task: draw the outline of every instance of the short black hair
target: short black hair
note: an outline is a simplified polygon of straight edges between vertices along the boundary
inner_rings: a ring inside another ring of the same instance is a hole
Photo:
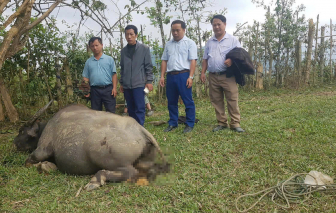
[[[219,19],[224,23],[226,23],[226,19],[225,16],[221,15],[214,15],[210,22],[211,22],[212,25],[213,19]]]
[[[138,34],[138,30],[136,26],[132,25],[127,25],[125,29],[125,34],[127,30],[133,29],[135,34],[137,35]]]
[[[99,43],[102,44],[102,39],[99,37],[91,37],[88,43],[89,45],[89,46],[96,40],[98,40]]]
[[[185,22],[184,22],[180,20],[176,20],[171,23],[171,27],[175,24],[180,24],[183,29],[186,29],[186,25]]]

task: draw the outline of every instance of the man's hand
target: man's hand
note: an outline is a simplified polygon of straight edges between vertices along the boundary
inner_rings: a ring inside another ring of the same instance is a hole
[[[206,76],[205,73],[202,73],[201,76],[201,80],[204,84],[206,80]]]
[[[122,87],[121,84],[119,89],[121,93],[124,93],[123,85]]]
[[[187,88],[191,88],[192,86],[193,81],[190,77],[189,79],[188,77],[187,82],[186,84]]]
[[[151,84],[146,84],[145,88],[146,86],[148,88],[149,92],[153,91],[153,85]]]
[[[164,87],[165,85],[165,81],[164,77],[161,77],[160,79],[160,83],[161,87]]]
[[[226,59],[224,63],[227,67],[230,67],[232,64],[232,60],[230,59]]]
[[[111,95],[115,97],[117,96],[117,89],[114,87],[112,90]]]

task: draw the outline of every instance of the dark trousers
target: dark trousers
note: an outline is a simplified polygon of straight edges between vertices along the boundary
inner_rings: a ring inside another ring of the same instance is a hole
[[[172,75],[168,73],[167,76],[167,80],[166,93],[168,101],[168,107],[170,119],[168,123],[169,123],[170,126],[177,126],[178,124],[178,118],[179,114],[178,109],[178,101],[180,95],[182,99],[185,106],[186,118],[186,125],[191,126],[189,127],[194,127],[195,119],[195,106],[194,102],[192,98],[192,86],[191,88],[187,88],[186,84],[187,80],[189,77],[189,72],[185,72],[180,74]]]
[[[139,124],[143,126],[145,121],[145,111],[146,113],[145,107],[145,103],[144,98],[145,94],[144,91],[144,87],[138,87],[140,88],[128,89],[124,89],[124,96],[127,103],[127,107],[128,111],[130,117],[134,118]]]
[[[104,104],[106,111],[110,112],[115,113],[116,106],[116,102],[115,97],[111,95],[112,91],[112,84],[104,87],[96,86],[91,86],[91,92],[90,90],[91,100],[91,108],[95,110],[102,111],[102,104]]]

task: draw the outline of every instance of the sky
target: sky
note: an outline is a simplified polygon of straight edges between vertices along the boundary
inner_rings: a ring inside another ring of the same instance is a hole
[[[212,0],[214,7],[208,9],[213,11],[221,9],[227,8],[226,19],[227,17],[227,24],[226,31],[231,34],[236,30],[236,24],[248,22],[248,25],[252,25],[254,20],[261,22],[264,22],[265,18],[265,9],[258,7],[249,0],[237,0],[233,1],[225,0]],[[306,19],[313,18],[315,23],[317,15],[319,14],[319,26],[330,24],[330,19],[333,19],[333,24],[336,24],[336,14],[335,10],[336,6],[336,0],[323,0],[296,0],[294,8],[301,4],[303,4],[306,8],[304,12]],[[140,14],[132,13],[133,17],[133,21],[128,24],[133,24],[140,29],[140,25],[142,25],[146,35],[150,34],[151,38],[160,38],[159,29],[152,26],[146,14],[142,15]],[[60,9],[56,9],[51,15],[56,16],[59,21],[59,28],[62,30],[66,30],[65,24],[62,24],[61,20],[65,20],[69,24],[79,22],[79,13],[69,9],[64,8]],[[117,11],[114,6],[109,2],[112,0],[103,0],[108,5],[109,21],[111,25],[116,21],[118,17],[114,11]],[[87,26],[81,28],[81,33],[83,33],[89,29],[93,29],[96,34],[100,31],[100,27],[93,22],[88,21],[84,24]],[[205,30],[211,30],[211,23],[204,23],[200,26]],[[117,6],[122,10],[127,1],[119,1]],[[149,1],[140,8],[150,7],[154,5],[154,2]],[[164,28],[166,34],[170,30],[170,26],[166,25]],[[271,0],[265,0],[266,5],[270,5]],[[136,0],[137,3],[143,2],[140,0]],[[116,34],[115,39],[119,38],[118,34]],[[176,18],[175,16],[172,20]]]

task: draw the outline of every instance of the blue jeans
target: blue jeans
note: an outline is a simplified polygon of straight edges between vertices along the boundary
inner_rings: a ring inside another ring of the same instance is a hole
[[[128,111],[130,117],[134,118],[139,124],[143,126],[145,121],[145,111],[146,113],[145,106],[145,102],[144,98],[145,94],[144,91],[144,87],[138,87],[140,88],[128,89],[124,89],[124,96],[127,103],[127,107]]]
[[[180,95],[182,99],[185,106],[186,118],[186,124],[190,127],[194,127],[195,119],[195,106],[194,102],[192,98],[192,86],[191,88],[187,88],[186,84],[187,80],[189,77],[189,72],[173,75],[167,73],[167,78],[166,93],[168,101],[168,107],[170,119],[168,123],[171,126],[178,126],[178,118],[179,114],[178,109],[178,101]]]

